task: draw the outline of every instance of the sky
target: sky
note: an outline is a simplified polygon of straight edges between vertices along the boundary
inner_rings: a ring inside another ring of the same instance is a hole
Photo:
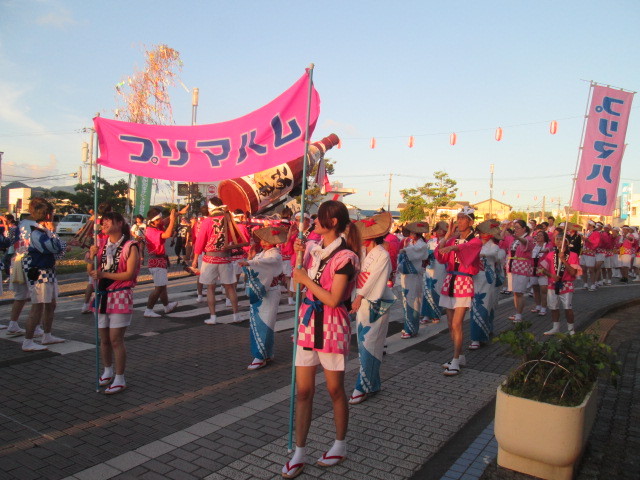
[[[70,185],[81,164],[81,148],[96,112],[111,119],[119,105],[114,86],[144,66],[144,51],[163,43],[180,52],[183,63],[179,84],[170,90],[175,124],[186,125],[191,123],[191,88],[199,88],[198,124],[217,123],[240,117],[268,103],[295,82],[312,62],[314,66],[314,84],[321,97],[321,113],[312,141],[336,132],[343,145],[326,153],[337,164],[333,179],[359,191],[346,200],[366,210],[401,203],[400,190],[431,182],[435,171],[444,171],[458,183],[458,200],[478,202],[489,198],[490,164],[495,165],[493,198],[520,210],[539,210],[544,196],[547,206],[568,203],[590,90],[589,80],[633,91],[640,89],[640,63],[636,60],[640,36],[640,4],[637,0],[471,1],[254,1],[130,1],[0,0],[0,149],[3,153],[3,183],[31,176],[30,185]],[[631,113],[620,180],[640,192],[640,99],[636,99]],[[109,182],[125,177],[120,172],[102,170]],[[551,120],[559,122],[557,135],[548,133]],[[504,130],[500,143],[494,137],[497,126]],[[456,146],[448,143],[452,131],[458,136]],[[164,184],[157,200],[170,191]],[[414,148],[408,148],[408,137],[414,136]],[[386,198],[391,173],[391,198]],[[371,138],[376,138],[376,149],[370,149]]]

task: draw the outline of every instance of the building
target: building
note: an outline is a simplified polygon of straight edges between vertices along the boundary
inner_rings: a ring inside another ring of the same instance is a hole
[[[13,211],[10,209],[9,194],[9,190],[16,188],[29,188],[28,185],[18,181],[14,181],[2,186],[0,194],[0,209],[7,211]]]
[[[488,199],[471,205],[475,210],[476,221],[480,222],[491,218],[500,220],[507,219],[512,210],[512,206],[499,201],[495,199]]]
[[[22,213],[28,213],[29,210],[30,198],[39,196],[43,194],[43,188],[33,188],[26,186],[25,187],[11,188],[8,189],[8,205],[7,210],[15,215],[19,216]]]

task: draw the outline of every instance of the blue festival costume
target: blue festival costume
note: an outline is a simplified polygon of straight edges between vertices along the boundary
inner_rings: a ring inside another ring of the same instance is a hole
[[[261,252],[253,259],[248,261],[249,266],[243,267],[245,275],[250,304],[250,330],[251,352],[256,360],[265,361],[273,358],[274,336],[274,329],[281,295],[279,283],[279,278],[282,273],[283,265],[282,259],[279,249],[274,247]]]
[[[477,274],[473,276],[474,294],[472,301],[470,313],[470,339],[475,342],[489,342],[490,338],[493,333],[493,324],[498,298],[498,281],[496,265],[499,261],[500,248],[492,241],[489,241],[482,246],[480,253],[480,270]]]
[[[361,272],[358,277],[356,295],[363,297],[357,312],[357,336],[360,366],[354,392],[350,399],[350,403],[358,403],[364,399],[364,394],[375,393],[381,389],[380,371],[389,319],[389,310],[395,301],[395,297],[386,282],[392,270],[390,255],[382,245],[376,245],[366,256],[363,262]]]
[[[422,261],[426,259],[428,248],[426,242],[419,240],[418,241],[405,247],[398,256],[398,270],[401,274],[401,280],[402,296],[404,311],[404,325],[403,330],[404,338],[416,336],[418,334],[423,292],[423,278],[424,270],[422,267]]]
[[[446,274],[446,269],[445,265],[437,261],[434,254],[439,242],[439,238],[432,238],[427,243],[428,251],[427,256],[428,264],[426,268],[426,272],[424,278],[424,290],[423,301],[421,311],[421,316],[428,321],[438,321],[444,312],[439,305],[440,293]]]

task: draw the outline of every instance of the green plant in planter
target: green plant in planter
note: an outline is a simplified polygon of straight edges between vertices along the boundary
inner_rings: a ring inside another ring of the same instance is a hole
[[[586,396],[592,389],[601,372],[608,374],[613,385],[617,387],[617,378],[620,372],[620,366],[611,347],[599,341],[597,336],[589,333],[577,333],[573,335],[557,334],[545,341],[538,341],[528,329],[531,325],[530,321],[516,324],[514,329],[503,332],[494,341],[508,346],[513,354],[522,357],[522,362],[511,372],[503,386],[503,391],[511,395],[561,406],[573,406],[580,405]]]

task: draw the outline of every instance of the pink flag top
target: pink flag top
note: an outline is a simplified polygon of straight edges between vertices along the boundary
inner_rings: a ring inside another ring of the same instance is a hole
[[[306,72],[293,86],[268,104],[253,112],[237,119],[215,124],[191,126],[167,126],[132,123],[96,117],[94,123],[99,139],[100,155],[96,162],[100,165],[136,175],[159,179],[192,182],[210,182],[248,175],[271,168],[303,155],[307,114],[307,102],[310,78]],[[309,137],[314,129],[320,112],[320,98],[314,87],[311,96],[309,124]]]
[[[596,85],[594,88],[590,105],[581,158],[572,201],[572,209],[586,213],[600,215],[612,215],[616,204],[616,195],[619,183],[621,164],[624,151],[624,144],[631,106],[633,98],[633,93]]]

